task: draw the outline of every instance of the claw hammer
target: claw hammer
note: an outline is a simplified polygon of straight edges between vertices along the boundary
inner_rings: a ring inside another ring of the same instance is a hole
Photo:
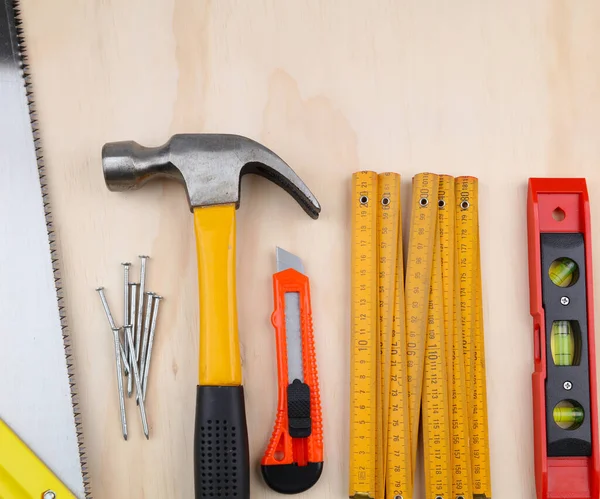
[[[106,143],[101,151],[106,186],[112,191],[136,190],[152,178],[165,177],[177,180],[184,185],[194,217],[199,277],[200,330],[199,353],[199,378],[197,392],[194,449],[195,499],[220,497],[249,499],[249,451],[243,392],[236,303],[235,274],[236,265],[235,244],[235,211],[239,206],[241,177],[248,173],[263,176],[286,190],[312,218],[317,219],[321,208],[316,198],[291,168],[271,150],[252,140],[241,136],[222,134],[178,134],[161,147],[147,148],[132,141]]]

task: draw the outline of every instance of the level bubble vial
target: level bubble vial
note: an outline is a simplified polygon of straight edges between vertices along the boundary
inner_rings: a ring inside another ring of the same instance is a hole
[[[552,323],[551,338],[551,350],[553,362],[557,366],[576,366],[580,364],[581,348],[581,330],[578,321],[573,321],[559,320]]]
[[[575,261],[566,257],[562,257],[553,261],[550,266],[548,272],[551,282],[557,286],[565,288],[573,285],[578,281],[579,275],[579,268]]]
[[[553,408],[553,418],[555,422],[560,428],[571,431],[579,428],[583,422],[585,418],[584,410],[580,404],[573,400],[562,400]]]

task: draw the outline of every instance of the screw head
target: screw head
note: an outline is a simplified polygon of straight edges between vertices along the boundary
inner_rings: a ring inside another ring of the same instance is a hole
[[[43,493],[42,499],[56,499],[56,495],[54,491],[50,490],[47,491]]]
[[[565,306],[569,305],[570,301],[570,300],[567,296],[563,296],[562,298],[561,296],[560,303],[564,306]]]
[[[573,386],[571,382],[569,381],[565,381],[563,385],[563,388],[568,391],[572,389]]]

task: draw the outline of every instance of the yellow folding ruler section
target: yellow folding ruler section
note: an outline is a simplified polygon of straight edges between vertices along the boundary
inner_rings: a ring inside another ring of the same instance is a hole
[[[358,172],[352,176],[352,186],[351,297],[351,362],[350,455],[349,497],[354,498],[375,498],[376,484],[376,466],[377,452],[376,437],[378,413],[377,408],[377,381],[379,374],[376,361],[379,349],[378,326],[379,321],[377,275],[378,268],[377,257],[377,209],[378,181],[377,174],[373,172]]]
[[[444,317],[448,391],[450,395],[449,412],[449,422],[451,458],[451,499],[464,499],[472,497],[468,414],[462,334],[460,323],[460,288],[458,284],[459,276],[458,272],[456,244],[456,214],[455,181],[453,177],[443,174],[440,178],[438,213],[444,297]]]
[[[478,192],[477,179],[472,177],[460,177],[455,180],[456,217],[456,247],[459,278],[458,282],[460,298],[460,322],[462,333],[467,393],[467,399],[471,457],[471,478],[474,498],[491,498],[491,481],[487,409],[485,362],[481,283],[479,255],[478,206]]]
[[[427,333],[425,338],[426,348],[425,353],[424,384],[422,396],[422,418],[426,499],[442,499],[450,496],[451,484],[450,459],[449,420],[449,401],[446,364],[445,359],[446,353],[442,274],[440,251],[440,231],[436,231],[434,242],[431,284],[429,293]],[[437,195],[434,201],[437,207]]]
[[[400,202],[400,179],[398,175],[398,193],[397,203],[398,229],[395,235],[397,247],[394,284],[393,315],[391,334],[389,369],[389,401],[387,425],[385,492],[386,499],[413,499],[413,480],[411,462],[410,441],[410,426],[409,422],[406,362],[406,340],[405,329],[404,286],[401,209]]]
[[[424,368],[425,352],[425,342],[428,320],[429,296],[431,277],[433,253],[437,227],[437,218],[438,176],[430,173],[416,174],[413,179],[410,226],[405,285],[405,305],[407,361],[407,393],[409,410],[410,434],[411,470],[415,470]]]
[[[380,348],[378,362],[380,374],[378,390],[379,397],[378,406],[379,418],[377,435],[378,443],[376,495],[376,499],[383,499],[385,494],[385,484],[388,442],[387,435],[389,411],[390,387],[390,371],[395,292],[397,272],[397,258],[399,235],[400,191],[400,175],[393,173],[383,173],[378,175],[377,243],[378,247],[378,275],[379,343]]]
[[[0,499],[41,499],[45,494],[49,497],[55,497],[59,499],[75,499],[75,497],[60,481],[15,434],[4,422],[0,419]]]

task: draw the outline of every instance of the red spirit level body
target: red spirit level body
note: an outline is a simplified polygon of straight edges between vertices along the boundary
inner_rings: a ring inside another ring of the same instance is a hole
[[[535,370],[532,377],[534,424],[535,474],[537,499],[598,499],[600,468],[598,441],[598,417],[595,358],[591,232],[588,195],[585,179],[551,179],[533,178],[529,180],[528,199],[528,223],[530,306],[534,329],[534,358]]]

